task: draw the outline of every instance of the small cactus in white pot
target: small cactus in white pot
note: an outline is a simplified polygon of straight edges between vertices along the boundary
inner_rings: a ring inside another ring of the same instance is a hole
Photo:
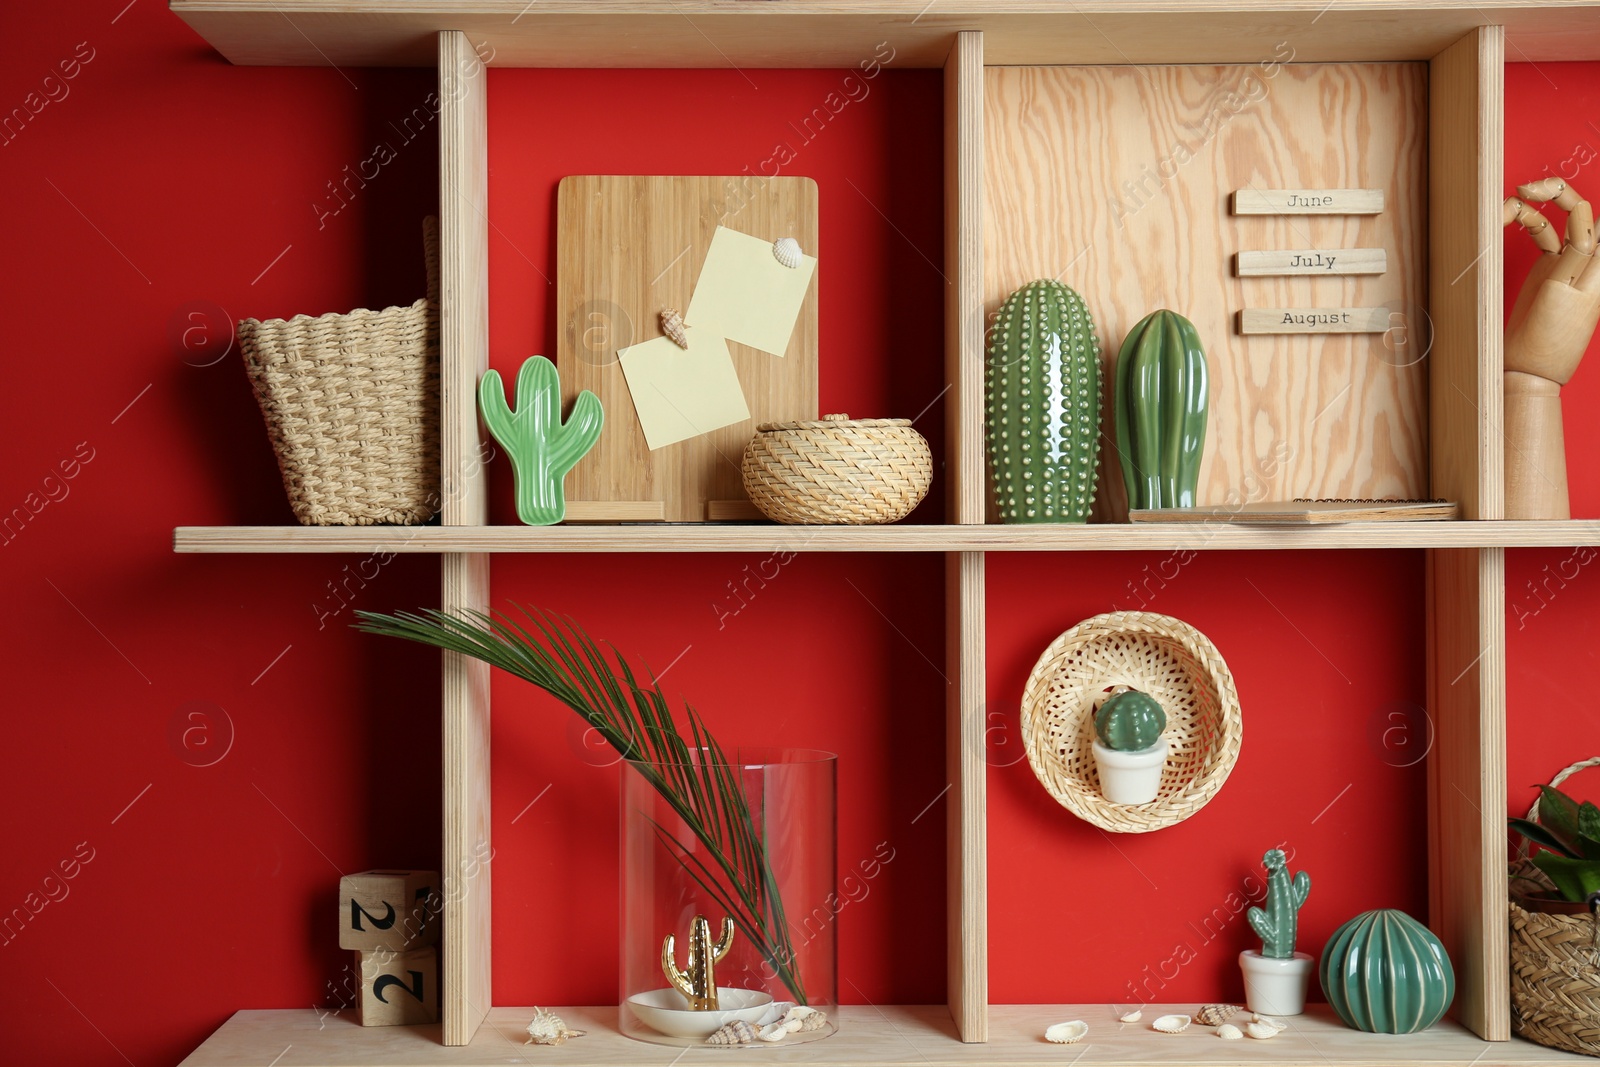
[[[1262,950],[1241,952],[1240,963],[1245,982],[1247,1004],[1253,1012],[1269,1015],[1297,1015],[1302,1013],[1309,979],[1315,960],[1313,956],[1296,950],[1298,924],[1297,917],[1309,894],[1311,879],[1305,870],[1290,876],[1287,855],[1280,849],[1270,849],[1263,857],[1263,865],[1268,874],[1265,907],[1250,907],[1246,915],[1250,925],[1262,940]]]
[[[1168,751],[1168,741],[1162,735],[1168,719],[1160,703],[1148,694],[1120,685],[1095,713],[1095,739],[1092,748],[1102,795],[1112,803],[1131,805],[1145,804],[1156,800]]]

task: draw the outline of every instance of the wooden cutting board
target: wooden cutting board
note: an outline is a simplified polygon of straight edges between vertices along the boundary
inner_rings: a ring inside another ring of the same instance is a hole
[[[647,514],[670,521],[706,521],[709,505],[720,517],[758,517],[744,495],[739,467],[744,448],[760,423],[818,418],[817,329],[817,281],[814,277],[783,357],[728,342],[751,419],[650,452],[635,412],[618,356],[620,349],[660,336],[659,312],[664,306],[686,311],[711,240],[719,224],[770,241],[790,235],[807,255],[818,255],[817,187],[813,179],[698,176],[569,176],[561,181],[558,194],[557,364],[565,405],[584,389],[592,390],[604,404],[605,424],[598,444],[569,474],[565,490],[573,511],[589,521],[630,521]],[[660,509],[642,508],[639,502],[660,502]]]

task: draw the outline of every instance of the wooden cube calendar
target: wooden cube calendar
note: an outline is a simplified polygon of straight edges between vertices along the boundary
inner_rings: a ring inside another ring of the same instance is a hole
[[[410,951],[400,952],[384,948],[355,952],[357,971],[360,978],[359,1015],[361,1026],[413,1025],[436,1022],[438,1018],[438,973],[436,949],[431,946]]]
[[[380,949],[402,952],[437,943],[442,917],[437,872],[416,870],[374,870],[342,877],[340,881],[340,948],[361,951]]]

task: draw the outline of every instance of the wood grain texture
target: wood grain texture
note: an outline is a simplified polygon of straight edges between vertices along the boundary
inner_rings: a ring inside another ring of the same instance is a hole
[[[784,1064],[877,1067],[1213,1067],[1389,1067],[1402,1063],[1452,1067],[1593,1067],[1593,1060],[1521,1041],[1485,1043],[1449,1019],[1419,1035],[1367,1035],[1342,1026],[1323,1005],[1312,1005],[1306,1014],[1285,1020],[1290,1027],[1273,1041],[1220,1041],[1199,1025],[1178,1036],[1150,1031],[1147,1021],[1167,1011],[1193,1014],[1197,1005],[1146,1005],[1144,1025],[1118,1025],[1118,1008],[1106,1004],[995,1005],[988,1045],[962,1043],[944,1006],[844,1006],[838,1009],[840,1031],[824,1041],[782,1049],[689,1052],[683,1060],[694,1067],[729,1059],[773,1061]],[[515,1063],[548,1063],[571,1067],[665,1067],[680,1051],[645,1045],[618,1033],[616,1007],[553,1007],[568,1024],[589,1033],[558,1048],[523,1045],[532,1007],[496,1007],[471,1047],[448,1051],[438,1047],[438,1027],[419,1026],[375,1031],[330,1018],[321,1029],[315,1009],[236,1012],[182,1067],[260,1067],[286,1051],[279,1067],[419,1067],[446,1063],[475,1067]],[[1040,1038],[1048,1023],[1083,1018],[1091,1028],[1085,1043],[1065,1049]]]
[[[986,735],[986,607],[984,557],[979,551],[946,555],[946,669],[947,873],[947,987],[950,1012],[963,1042],[987,1042],[989,1030],[987,930]]]
[[[1460,501],[1466,518],[1497,519],[1504,516],[1502,357],[1503,248],[1499,201],[1503,178],[1503,113],[1504,35],[1495,27],[1486,27],[1468,34],[1434,59],[1429,66],[1429,308],[1433,331],[1430,378],[1432,494]]]
[[[1600,51],[1600,26],[1591,3],[1526,4],[1521,0],[1339,0],[943,0],[931,7],[926,0],[786,0],[779,4],[738,0],[449,0],[374,3],[370,0],[171,0],[171,9],[232,62],[251,65],[338,66],[428,65],[430,37],[442,28],[465,31],[502,65],[552,67],[851,67],[886,39],[897,49],[896,66],[940,67],[958,30],[985,31],[988,62],[998,64],[1250,63],[1270,54],[1279,41],[1292,40],[1300,62],[1425,60],[1484,23],[1505,24],[1518,55],[1530,61],[1593,59]]]
[[[1235,190],[1232,196],[1232,210],[1235,215],[1379,214],[1385,209],[1384,189],[1281,189],[1247,188]]]
[[[175,551],[187,553],[343,553],[650,552],[891,552],[1229,550],[1373,549],[1449,547],[1569,547],[1600,544],[1600,519],[1560,522],[1464,521],[1362,522],[1302,529],[1254,528],[1231,522],[1152,523],[1027,526],[695,526],[691,525],[543,527],[497,526],[476,528],[354,527],[179,527],[175,532]]]
[[[1239,251],[1235,258],[1235,273],[1241,277],[1288,275],[1301,275],[1334,277],[1347,275],[1382,274],[1387,270],[1387,257],[1384,249],[1346,248],[1320,248],[1316,249],[1298,249]]]
[[[1391,317],[1396,313],[1387,307],[1319,307],[1270,308],[1246,308],[1239,311],[1239,330],[1246,335],[1361,334],[1385,334],[1391,327]]]
[[[986,75],[985,305],[992,312],[1008,292],[1035,278],[1056,278],[1082,292],[1096,320],[1108,371],[1125,333],[1147,312],[1167,306],[1191,318],[1206,346],[1211,369],[1211,409],[1198,495],[1201,504],[1300,497],[1427,497],[1425,367],[1398,357],[1388,336],[1241,337],[1235,332],[1234,312],[1247,306],[1390,306],[1399,311],[1421,307],[1424,275],[1425,72],[1420,65],[1312,65],[1280,63],[1288,51],[1267,49],[1252,66],[989,68]],[[1232,257],[1238,250],[1288,245],[1382,247],[1392,268],[1380,278],[1231,278]],[[1232,217],[1227,200],[1236,188],[1383,188],[1388,206],[1379,216]],[[1101,488],[1094,519],[1101,521],[1126,515],[1109,414],[1103,423]]]
[[[654,451],[647,447],[617,355],[618,350],[661,335],[659,313],[662,308],[687,309],[709,245],[718,224],[770,241],[795,236],[806,254],[818,257],[817,275],[827,268],[819,249],[816,182],[800,177],[756,178],[746,177],[570,176],[561,181],[558,197],[557,363],[565,405],[585,388],[598,394],[607,415],[598,445],[568,474],[566,495],[575,502],[662,500],[669,522],[705,521],[707,501],[744,499],[740,463],[745,446],[761,423],[818,418],[817,345],[818,276],[814,276],[785,355],[778,357],[729,341],[729,347],[752,418]]]
[[[983,444],[984,337],[982,291],[983,145],[984,72],[982,35],[973,31],[958,34],[944,69],[945,167],[944,177],[946,314],[945,318],[946,430],[945,462],[949,488],[949,521],[963,524],[984,522],[985,474]]]
[[[481,458],[476,399],[477,380],[487,367],[487,76],[470,41],[460,32],[438,34],[440,171],[441,344],[443,530],[468,530],[487,522],[487,474]],[[471,1039],[491,1005],[490,877],[486,866],[472,879],[463,878],[479,847],[487,847],[490,836],[489,670],[485,663],[442,652],[442,872],[446,893],[440,1003],[445,1044],[462,1046]],[[489,556],[446,554],[441,561],[441,611],[488,610]]]
[[[1427,553],[1428,674],[1429,715],[1436,736],[1428,759],[1430,871],[1430,926],[1442,940],[1453,962],[1457,981],[1454,1016],[1484,1040],[1504,1041],[1510,1037],[1506,796],[1505,647],[1504,549],[1449,549]]]

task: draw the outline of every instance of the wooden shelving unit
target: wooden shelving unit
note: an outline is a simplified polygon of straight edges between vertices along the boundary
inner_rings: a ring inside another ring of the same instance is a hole
[[[490,555],[499,552],[940,552],[947,558],[949,845],[948,1008],[846,1008],[837,1038],[774,1056],[793,1063],[953,1064],[1059,1062],[1064,1052],[1037,1039],[1043,1023],[1076,1017],[1098,1021],[1087,1045],[1064,1056],[1090,1064],[1247,1063],[1352,1066],[1404,1061],[1519,1066],[1580,1059],[1509,1039],[1506,929],[1504,548],[1600,544],[1600,522],[1504,522],[1500,422],[1502,86],[1506,52],[1528,61],[1600,58],[1600,3],[1425,0],[781,0],[404,0],[171,0],[171,8],[233,63],[313,66],[436,65],[440,72],[443,454],[446,502],[441,526],[418,528],[178,528],[178,552],[416,552],[441,554],[445,610],[488,605]],[[1219,1043],[1200,1031],[1175,1041],[1119,1029],[1103,1006],[990,1007],[987,992],[984,733],[984,559],[990,551],[1392,549],[1427,550],[1429,682],[1438,743],[1430,759],[1431,920],[1457,963],[1456,1021],[1410,1039],[1372,1038],[1313,1014],[1277,1042]],[[488,527],[484,476],[460,477],[480,444],[472,388],[487,362],[487,104],[482,80],[469,85],[453,73],[480,54],[499,67],[851,67],[884,39],[895,45],[897,64],[945,71],[947,346],[947,525],[851,529],[756,526]],[[1435,339],[1428,367],[1427,455],[1431,494],[1461,502],[1463,520],[1282,529],[1241,526],[1114,525],[1026,528],[985,525],[982,444],[986,69],[1002,65],[1255,64],[1287,38],[1298,62],[1422,62],[1428,86],[1427,279]],[[521,1009],[491,1007],[488,875],[446,911],[443,1020],[439,1028],[317,1027],[310,1012],[239,1012],[186,1063],[378,1064],[523,1062]],[[443,693],[444,871],[462,868],[489,834],[488,682],[481,667],[446,656]],[[663,1063],[684,1057],[618,1037],[606,1009],[571,1009],[567,1019],[596,1033],[538,1057],[572,1064]]]

